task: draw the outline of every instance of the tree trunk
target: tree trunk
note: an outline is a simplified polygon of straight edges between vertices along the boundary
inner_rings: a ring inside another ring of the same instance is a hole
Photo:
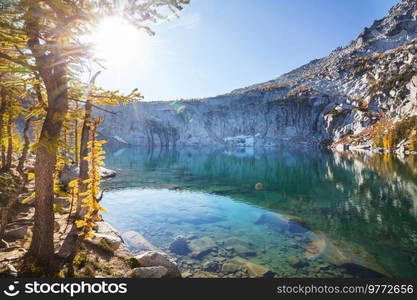
[[[88,143],[90,134],[91,126],[90,126],[92,111],[92,104],[89,95],[90,89],[94,84],[97,78],[101,73],[99,70],[90,80],[89,85],[88,89],[89,89],[87,98],[85,106],[85,111],[82,130],[81,132],[80,147],[80,151],[79,162],[80,160],[79,169],[79,180],[80,178],[79,187],[79,192],[83,193],[87,191],[87,185],[83,182],[89,178],[89,162],[85,159],[88,155]],[[80,196],[78,200],[77,198],[76,218],[81,219],[84,217],[85,212],[82,208],[82,199]]]
[[[24,144],[22,151],[22,155],[21,156],[18,163],[17,170],[21,177],[23,178],[25,177],[24,170],[24,165],[26,161],[28,152],[29,150],[30,143],[29,132],[30,125],[32,118],[30,118],[26,120],[25,125],[23,132]]]
[[[79,166],[79,130],[78,119],[76,115],[74,123],[75,122],[74,127],[75,125],[75,129],[74,136],[75,134],[74,141],[74,159],[77,166]],[[78,102],[77,101],[75,104],[76,108],[77,112],[79,107]]]
[[[8,140],[7,155],[5,169],[8,170],[11,168],[12,162],[13,146],[12,127],[12,123],[13,123],[11,111],[10,111],[7,124],[7,134]]]
[[[48,112],[42,128],[39,146],[36,153],[35,174],[35,191],[36,195],[35,208],[35,213],[32,242],[28,254],[35,259],[37,264],[49,271],[51,266],[50,264],[54,251],[53,235],[54,229],[54,214],[53,210],[54,188],[53,176],[55,171],[57,144],[60,134],[63,122],[60,116],[64,116],[68,108],[66,90],[56,98],[55,103],[48,105]],[[47,99],[53,99],[50,94]],[[44,144],[49,146],[47,149]]]
[[[65,129],[63,133],[64,144],[63,153],[64,166],[67,166],[68,164],[68,145],[67,130]]]
[[[79,166],[79,149],[78,147],[79,143],[78,120],[75,120],[75,124],[74,141],[74,159],[76,166]]]
[[[6,164],[6,160],[4,143],[3,139],[4,127],[3,129],[4,121],[4,117],[6,109],[6,101],[7,95],[5,90],[4,88],[0,90],[1,95],[1,99],[0,114],[0,142],[1,148],[0,146],[2,164],[2,168],[4,168]]]
[[[88,170],[89,172],[89,164],[87,160],[85,160],[88,154],[88,147],[89,135],[91,128],[90,124],[92,111],[92,106],[90,100],[87,100],[85,107],[84,121],[81,134],[80,149],[80,155],[79,176],[80,180],[79,189],[80,193],[84,193],[87,189],[87,185],[83,182],[89,178]],[[81,197],[77,202],[76,217],[80,219],[83,217],[82,202]]]
[[[87,185],[83,181],[89,178],[89,165],[88,161],[84,159],[88,154],[88,147],[89,135],[91,128],[89,124],[91,117],[92,111],[92,107],[91,103],[88,99],[85,106],[84,120],[81,135],[80,143],[79,164],[79,194],[85,192],[87,189]],[[74,258],[79,250],[82,240],[79,235],[80,230],[75,224],[73,224],[60,250],[59,251],[58,256],[64,260],[65,262],[69,262],[71,267],[71,263]],[[78,196],[75,217],[77,219],[82,219],[85,213],[85,209],[82,206],[82,197]],[[75,134],[78,134],[77,130]],[[79,155],[76,153],[77,157]],[[78,139],[75,140],[78,142]]]
[[[6,149],[4,143],[1,146],[1,155],[2,167],[2,171],[5,167],[6,169]]]
[[[91,128],[90,124],[92,112],[92,104],[88,97],[86,102],[83,125],[81,133],[80,146],[80,153],[75,150],[75,155],[79,162],[78,166],[79,166],[79,188],[75,218],[82,220],[86,212],[82,205],[82,199],[79,195],[87,190],[87,185],[83,181],[89,178],[89,165],[87,160],[85,160],[88,154],[88,144]],[[63,243],[58,255],[61,258],[66,262],[70,262],[69,271],[69,276],[73,276],[73,271],[72,262],[79,250],[81,245],[82,239],[79,235],[80,230],[74,222],[71,229]],[[75,123],[76,129],[75,133],[76,137],[75,141],[76,145],[76,150],[78,150],[78,122],[76,119]],[[90,81],[89,86],[92,86],[100,72],[97,72]]]
[[[39,140],[39,145],[36,152],[35,173],[35,193],[36,193],[34,222],[32,241],[29,250],[27,254],[27,258],[40,268],[43,273],[50,274],[53,266],[54,244],[53,236],[54,230],[54,214],[53,210],[54,190],[53,176],[54,176],[58,147],[58,141],[60,137],[62,126],[68,110],[68,99],[67,66],[60,51],[65,48],[65,37],[58,32],[54,42],[49,44],[49,49],[50,53],[46,54],[39,38],[42,19],[45,14],[41,7],[40,3],[27,0],[24,2],[28,5],[28,9],[25,13],[25,28],[28,38],[28,46],[35,58],[35,63],[37,70],[45,85],[48,101],[46,117],[43,124]]]

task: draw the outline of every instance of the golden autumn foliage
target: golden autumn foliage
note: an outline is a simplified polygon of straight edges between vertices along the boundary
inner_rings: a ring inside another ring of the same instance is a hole
[[[89,178],[83,182],[89,187],[85,193],[80,193],[79,197],[83,197],[83,206],[87,209],[83,219],[76,222],[77,227],[81,229],[80,235],[81,235],[85,238],[90,238],[94,236],[93,232],[93,228],[96,224],[94,223],[101,220],[100,211],[105,211],[105,209],[99,205],[100,185],[101,178],[100,174],[99,167],[104,166],[105,152],[102,147],[107,142],[104,140],[97,140],[97,130],[102,120],[103,119],[92,119],[90,123],[91,129],[91,135],[90,140],[88,143],[88,147],[90,151],[88,156],[83,158],[89,162]]]
[[[374,145],[386,149],[393,149],[397,147],[400,143],[405,142],[407,150],[412,151],[416,151],[417,147],[417,116],[406,117],[403,121],[394,122],[390,120],[382,120],[375,124],[371,134],[373,138]]]
[[[86,75],[91,74],[92,66],[104,69],[94,52],[91,44],[83,38],[94,32],[100,20],[109,16],[119,15],[138,28],[154,34],[149,25],[163,19],[168,19],[164,12],[177,14],[190,0],[138,0],[124,1],[104,0],[71,1],[55,0],[42,1],[22,0],[0,0],[0,166],[2,170],[10,170],[12,163],[12,154],[20,153],[18,173],[29,180],[35,180],[35,189],[23,202],[35,201],[35,221],[31,243],[27,256],[28,261],[46,273],[50,271],[54,255],[54,213],[52,200],[57,196],[73,197],[73,202],[82,200],[87,212],[83,220],[78,222],[84,236],[91,237],[91,229],[102,209],[98,203],[100,190],[100,175],[97,168],[103,164],[104,154],[102,147],[104,141],[97,140],[97,128],[101,120],[91,120],[91,129],[85,126],[87,118],[85,112],[93,109],[112,113],[101,106],[116,106],[144,99],[136,89],[126,95],[119,92],[106,90],[95,85],[94,80],[97,75],[85,82]],[[78,166],[81,174],[81,165],[85,166],[84,159],[88,161],[88,177],[79,175],[83,180],[77,179],[64,188],[60,183],[60,173],[67,167]],[[36,155],[34,169],[28,176],[24,163],[28,154]],[[25,124],[23,132],[18,132],[18,121]],[[84,157],[86,146],[88,135],[88,157]],[[56,211],[60,211],[60,207],[55,206]],[[66,191],[69,187],[70,195]]]

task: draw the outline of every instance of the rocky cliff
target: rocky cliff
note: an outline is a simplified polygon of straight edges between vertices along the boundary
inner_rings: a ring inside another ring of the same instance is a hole
[[[268,82],[237,90],[225,95],[204,99],[169,102],[153,102],[132,104],[118,109],[118,115],[107,115],[102,130],[103,135],[114,138],[120,142],[136,145],[155,145],[172,147],[187,145],[204,145],[272,146],[288,143],[322,144],[347,147],[399,149],[410,152],[417,150],[417,38],[417,2],[413,0],[404,0],[391,9],[387,17],[376,21],[347,46],[338,48],[328,56],[310,63]]]

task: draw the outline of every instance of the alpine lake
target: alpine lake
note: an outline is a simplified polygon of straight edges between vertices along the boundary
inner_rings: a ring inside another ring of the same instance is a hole
[[[288,278],[362,278],[385,277],[417,277],[417,157],[412,156],[401,159],[385,154],[323,152],[309,149],[280,149],[257,151],[250,149],[159,149],[131,148],[107,149],[106,167],[117,171],[117,176],[101,183],[107,190],[101,204],[109,210],[103,214],[104,219],[120,232],[136,231],[157,248],[175,258],[184,277],[228,277],[237,278],[258,276]]]

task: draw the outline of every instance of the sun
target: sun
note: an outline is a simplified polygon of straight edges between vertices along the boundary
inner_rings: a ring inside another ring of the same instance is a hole
[[[140,30],[120,17],[114,16],[105,18],[98,24],[96,32],[92,38],[93,48],[96,56],[104,61],[105,66],[132,66],[134,65],[139,68],[145,64],[149,55],[151,43],[151,38],[144,30]]]

